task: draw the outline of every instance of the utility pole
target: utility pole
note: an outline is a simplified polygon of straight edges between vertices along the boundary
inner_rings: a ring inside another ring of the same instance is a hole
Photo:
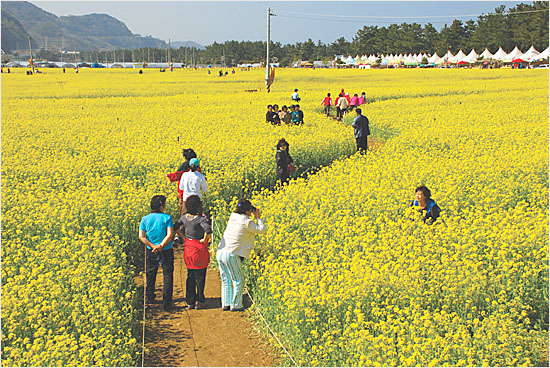
[[[168,48],[168,62],[170,70],[172,70],[172,66],[171,49],[171,44],[170,39],[169,37]]]
[[[28,40],[30,55],[30,63],[32,67],[32,71],[34,75],[34,65],[32,53],[31,40],[31,38],[32,37],[28,36]]]
[[[192,51],[193,49],[192,61],[193,59],[193,67],[196,67],[195,60],[196,62],[195,57],[195,48],[193,47]]]
[[[269,54],[270,48],[270,17],[275,15],[271,12],[271,10],[269,6],[267,9],[267,40],[266,67],[266,76],[265,74],[267,89],[268,94],[270,91],[270,52]]]
[[[187,53],[188,47],[185,47],[185,63],[186,69],[188,65],[187,64]]]

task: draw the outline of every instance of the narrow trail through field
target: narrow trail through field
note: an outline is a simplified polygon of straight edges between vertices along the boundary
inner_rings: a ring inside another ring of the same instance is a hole
[[[183,249],[180,245],[175,251],[174,270],[174,299],[177,309],[171,312],[165,312],[158,297],[154,305],[148,305],[146,309],[145,358],[145,366],[156,367],[233,367],[252,366],[256,367],[280,365],[285,354],[279,346],[269,342],[245,316],[250,313],[256,313],[252,307],[243,312],[221,311],[221,283],[219,272],[210,266],[207,271],[205,292],[206,300],[206,308],[201,310],[190,310],[186,308],[185,295],[185,286],[187,271],[183,257]],[[162,297],[162,268],[159,268],[156,285],[156,295]],[[383,146],[383,141],[368,138],[369,150],[375,150]],[[251,305],[245,293],[244,300],[245,306]]]
[[[221,283],[219,272],[210,266],[207,271],[205,292],[206,300],[206,309],[190,310],[185,307],[185,285],[187,271],[183,257],[183,248],[175,249],[174,272],[174,299],[176,310],[169,312],[164,312],[160,299],[155,304],[147,306],[146,317],[146,337],[145,344],[147,351],[145,357],[145,366],[158,367],[213,367],[236,366],[277,366],[277,353],[265,338],[246,319],[244,314],[253,312],[225,312],[221,310]],[[162,295],[162,268],[159,268],[156,286],[156,295]]]

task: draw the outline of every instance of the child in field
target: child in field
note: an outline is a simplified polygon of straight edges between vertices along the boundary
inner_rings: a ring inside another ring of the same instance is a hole
[[[329,93],[327,93],[327,97],[325,97],[321,103],[321,106],[324,106],[324,111],[327,116],[329,116],[330,112],[331,105],[334,105],[330,96],[332,95]]]
[[[294,111],[292,114],[292,122],[296,125],[303,125],[304,123],[303,119],[304,115],[302,111],[300,109],[300,105],[295,105]]]
[[[196,195],[190,195],[186,201],[186,213],[178,220],[174,226],[176,232],[184,242],[184,258],[188,271],[186,285],[186,301],[190,309],[201,309],[206,306],[206,302],[204,292],[207,267],[210,259],[210,254],[208,249],[212,231],[211,226],[207,219],[202,214],[202,203],[200,198]]]

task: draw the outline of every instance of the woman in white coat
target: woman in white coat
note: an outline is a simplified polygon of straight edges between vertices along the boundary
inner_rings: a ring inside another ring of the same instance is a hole
[[[260,211],[252,205],[250,201],[245,199],[239,199],[235,212],[231,214],[225,231],[217,250],[217,259],[222,281],[221,300],[222,298],[222,310],[227,311],[244,311],[242,297],[244,289],[244,278],[242,270],[242,263],[245,258],[249,258],[251,252],[254,247],[254,240],[255,234],[264,234],[267,229],[260,217]],[[250,218],[253,213],[255,220]]]

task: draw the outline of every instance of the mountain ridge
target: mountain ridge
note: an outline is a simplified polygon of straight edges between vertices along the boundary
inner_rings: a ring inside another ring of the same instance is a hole
[[[135,49],[147,47],[158,48],[167,48],[168,44],[163,40],[149,36],[143,36],[132,33],[125,23],[107,14],[100,14],[96,13],[81,15],[58,16],[44,10],[33,4],[26,1],[2,1],[2,49],[7,53],[28,48],[27,36],[31,37],[33,48],[52,48],[62,50],[87,51],[110,51],[120,49]],[[192,41],[175,41],[172,47],[196,47],[200,49],[205,47]]]

